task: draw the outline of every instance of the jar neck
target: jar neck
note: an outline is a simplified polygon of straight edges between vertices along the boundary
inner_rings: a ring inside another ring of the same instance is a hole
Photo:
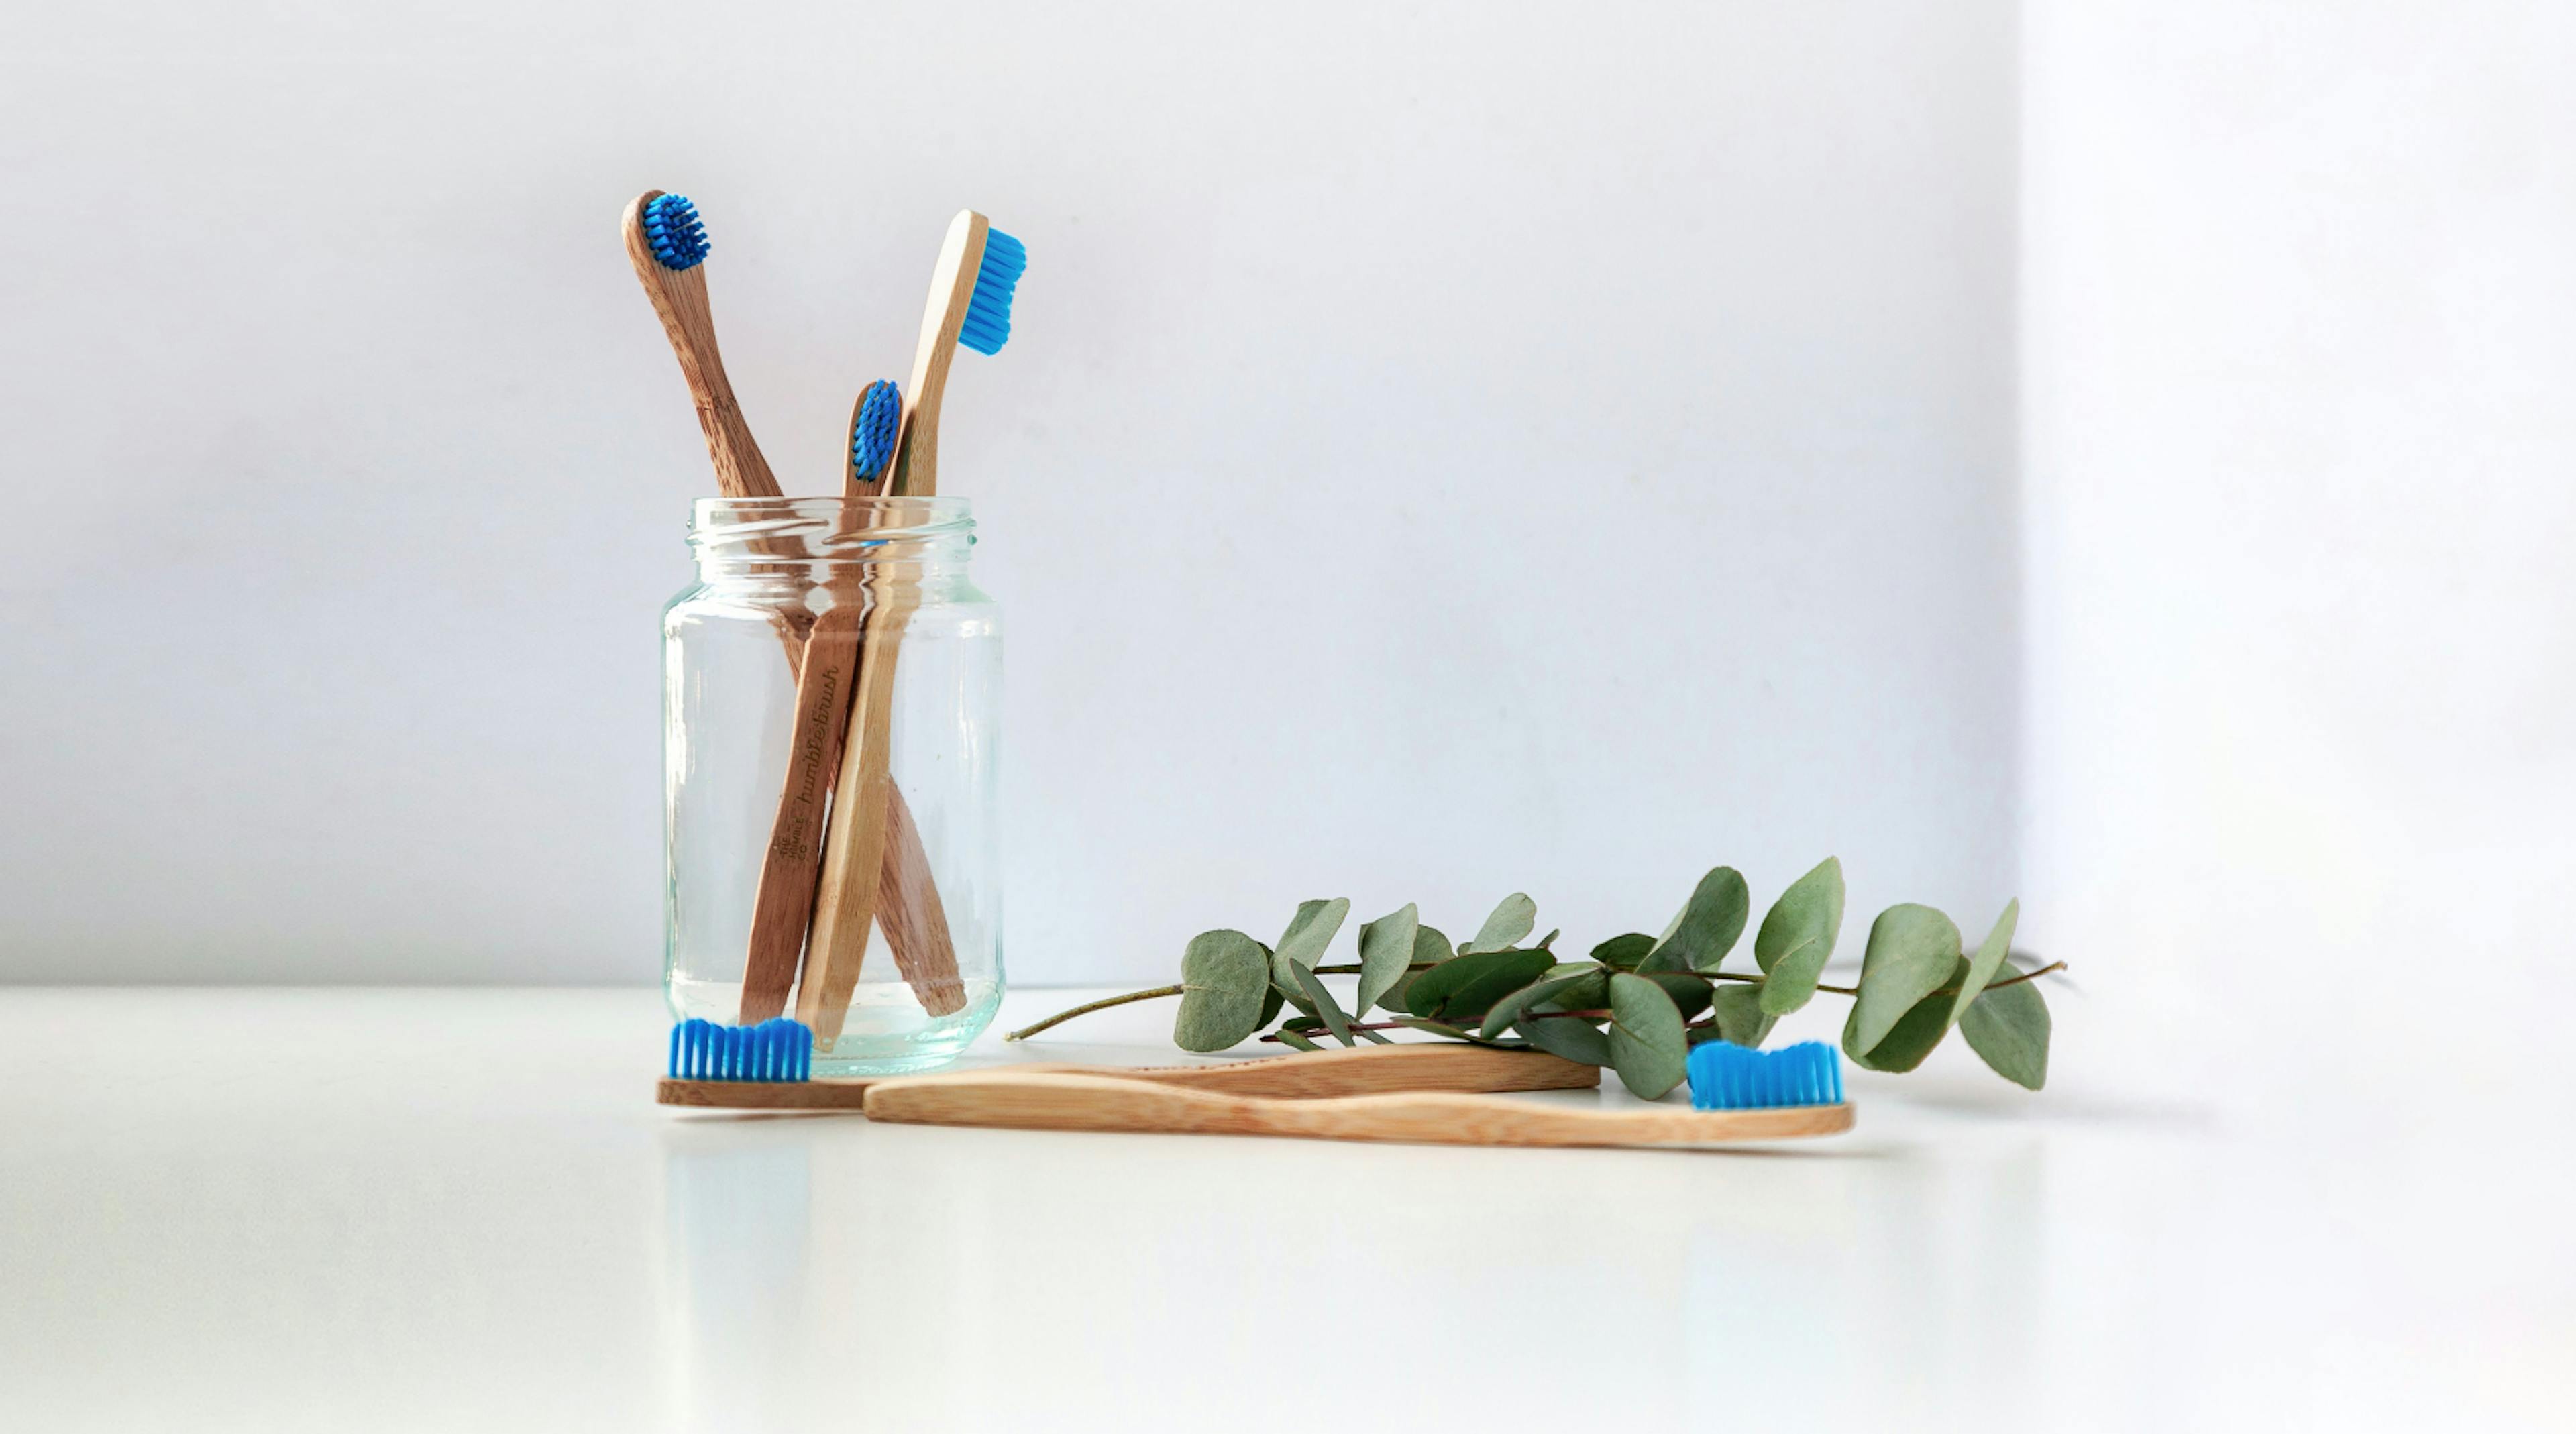
[[[816,585],[891,576],[927,584],[964,577],[975,540],[971,506],[966,498],[824,498],[703,499],[696,502],[690,538],[700,580],[707,583],[776,582]]]

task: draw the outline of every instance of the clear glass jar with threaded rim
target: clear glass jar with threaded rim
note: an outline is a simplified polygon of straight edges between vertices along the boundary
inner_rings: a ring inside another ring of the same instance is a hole
[[[690,533],[698,578],[664,608],[666,994],[674,1018],[747,1024],[786,1014],[815,1029],[815,1074],[877,1074],[924,1069],[952,1059],[988,1025],[1004,990],[995,776],[1001,669],[1000,611],[968,574],[975,527],[966,498],[700,499]]]

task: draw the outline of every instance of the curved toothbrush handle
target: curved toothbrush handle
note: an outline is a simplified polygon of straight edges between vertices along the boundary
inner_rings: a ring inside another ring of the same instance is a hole
[[[979,1072],[881,1081],[867,1089],[863,1108],[871,1121],[1062,1130],[1265,1135],[1434,1144],[1540,1146],[1621,1146],[1716,1143],[1825,1135],[1849,1129],[1854,1118],[1849,1104],[1741,1111],[1701,1111],[1667,1107],[1607,1110],[1552,1106],[1466,1094],[1427,1092],[1286,1100],[1229,1094],[1122,1078],[1063,1073]]]

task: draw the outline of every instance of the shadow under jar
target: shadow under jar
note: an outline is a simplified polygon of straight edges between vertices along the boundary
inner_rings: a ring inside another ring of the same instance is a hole
[[[789,1014],[816,1028],[816,1074],[879,1074],[922,1069],[953,1059],[989,1024],[1003,992],[995,783],[1001,652],[999,609],[968,577],[974,524],[965,498],[702,499],[690,534],[698,578],[663,610],[666,862],[666,991],[673,1016],[736,1023]]]

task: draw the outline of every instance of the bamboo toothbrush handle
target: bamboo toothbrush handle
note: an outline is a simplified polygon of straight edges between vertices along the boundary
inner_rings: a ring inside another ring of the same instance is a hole
[[[722,491],[728,498],[780,497],[780,489],[742,415],[723,366],[707,294],[704,264],[677,271],[665,268],[654,256],[642,222],[643,208],[663,192],[649,189],[632,201],[622,217],[622,231],[631,262],[664,327],[684,375]]]
[[[1601,1069],[1545,1054],[1443,1043],[1409,1043],[1186,1066],[1131,1068],[1035,1063],[1007,1067],[1004,1074],[1075,1073],[1113,1077],[1215,1092],[1297,1099],[1417,1090],[1491,1093],[1598,1087]],[[866,1088],[885,1078],[830,1078],[804,1082],[745,1082],[672,1079],[661,1081],[658,1098],[662,1104],[737,1109],[861,1109]],[[919,1077],[923,1079],[964,1079],[981,1071]]]
[[[982,214],[969,210],[959,212],[949,227],[935,266],[909,387],[905,391],[906,412],[888,491],[905,496],[934,496],[938,490],[938,429],[946,381],[981,270],[989,223]]]
[[[1428,1092],[1285,1100],[1190,1089],[1127,1078],[1064,1073],[1033,1075],[978,1071],[954,1076],[901,1078],[879,1082],[867,1090],[861,1106],[871,1121],[1056,1130],[1236,1134],[1435,1144],[1534,1146],[1625,1146],[1721,1143],[1823,1135],[1850,1129],[1853,1111],[1846,1105],[1736,1111],[1704,1111],[1662,1106],[1641,1110],[1607,1110],[1549,1106],[1468,1094]]]

